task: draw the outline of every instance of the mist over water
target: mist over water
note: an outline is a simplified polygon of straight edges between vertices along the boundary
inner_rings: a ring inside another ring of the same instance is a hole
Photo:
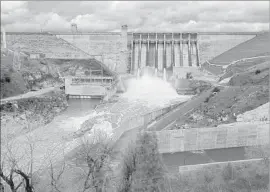
[[[171,102],[180,101],[184,101],[191,97],[189,96],[182,95],[178,95],[176,91],[170,83],[160,78],[155,75],[155,71],[152,72],[148,70],[147,70],[143,72],[143,75],[139,76],[138,73],[136,78],[129,79],[127,83],[126,91],[127,92],[123,93],[122,98],[126,98],[129,102],[133,102],[138,101],[143,103],[148,106],[157,107],[163,107],[171,103]]]

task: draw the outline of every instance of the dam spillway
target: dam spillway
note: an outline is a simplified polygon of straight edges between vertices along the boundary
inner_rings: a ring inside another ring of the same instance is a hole
[[[174,67],[199,67],[198,42],[197,33],[137,33],[133,33],[131,43],[131,71],[136,72],[138,68],[143,68],[147,66],[154,67],[161,71],[165,68],[170,69]]]

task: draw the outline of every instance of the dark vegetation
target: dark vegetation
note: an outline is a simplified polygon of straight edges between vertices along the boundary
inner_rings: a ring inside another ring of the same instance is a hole
[[[144,132],[139,135],[139,139],[136,141],[136,145],[129,147],[127,151],[124,156],[122,165],[121,177],[121,181],[122,185],[120,185],[119,190],[121,192],[131,192],[135,191],[146,192],[150,191],[163,192],[170,191],[168,179],[166,174],[166,170],[164,166],[159,153],[158,154],[157,140],[154,134],[151,134]]]

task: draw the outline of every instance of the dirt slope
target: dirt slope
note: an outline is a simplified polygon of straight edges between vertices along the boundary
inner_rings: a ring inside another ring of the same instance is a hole
[[[257,86],[231,87],[221,87],[215,90],[215,92],[197,107],[190,112],[183,118],[177,120],[176,125],[173,129],[184,128],[182,127],[190,128],[207,127],[211,127],[216,126],[220,124],[236,122],[237,115],[244,113],[244,112],[252,110],[268,102],[269,102],[269,85],[261,85]]]
[[[224,62],[230,63],[230,62],[244,58],[253,57],[265,54],[265,53],[269,53],[269,45],[270,41],[269,36],[270,38],[269,33],[265,33],[258,35],[255,37],[245,42],[244,42],[229,50],[216,57],[209,62],[214,63],[226,63]]]
[[[236,74],[231,78],[228,84],[232,86],[245,86],[264,85],[269,85],[269,73],[270,61],[259,64],[250,68],[249,68],[244,72]]]
[[[202,68],[207,71],[215,75],[223,75],[223,73],[230,70],[230,67],[227,71],[223,66],[228,66],[231,62],[239,60],[246,58],[258,57],[261,56],[270,55],[269,46],[270,42],[270,38],[269,31],[265,33],[261,34],[247,41],[242,43],[223,53],[217,56],[210,61],[210,63],[215,65],[210,65],[210,64],[206,62],[202,64]],[[246,65],[253,65],[257,63],[261,63],[264,61],[260,59],[254,59],[256,60],[246,61],[240,62],[239,65],[245,64]],[[234,70],[237,72],[238,70],[235,66]],[[228,77],[223,77],[226,78]]]

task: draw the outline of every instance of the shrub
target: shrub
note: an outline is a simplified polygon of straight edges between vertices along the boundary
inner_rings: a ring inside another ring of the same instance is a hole
[[[5,82],[10,83],[11,80],[10,77],[5,77]]]
[[[131,186],[130,184],[131,191],[139,191],[143,192],[150,191],[162,192],[166,192],[168,184],[165,178],[165,171],[163,163],[160,155],[158,152],[157,140],[156,136],[148,133],[142,132],[144,133],[140,134],[136,143],[136,160],[135,158],[136,164],[136,169],[132,176]]]
[[[87,70],[84,72],[86,76],[89,76],[90,74],[91,73]]]
[[[217,92],[215,93],[220,92],[220,88],[216,87],[215,87],[212,92]]]
[[[207,103],[208,103],[210,98],[208,97],[207,97],[204,102]]]
[[[230,162],[227,166],[225,166],[222,172],[222,176],[224,180],[224,181],[228,182],[228,181],[233,179],[233,168]]]
[[[186,73],[186,79],[192,79],[193,78],[191,72],[187,72],[189,73]]]
[[[256,70],[255,72],[256,76],[258,73],[259,75],[261,71],[260,70]]]

